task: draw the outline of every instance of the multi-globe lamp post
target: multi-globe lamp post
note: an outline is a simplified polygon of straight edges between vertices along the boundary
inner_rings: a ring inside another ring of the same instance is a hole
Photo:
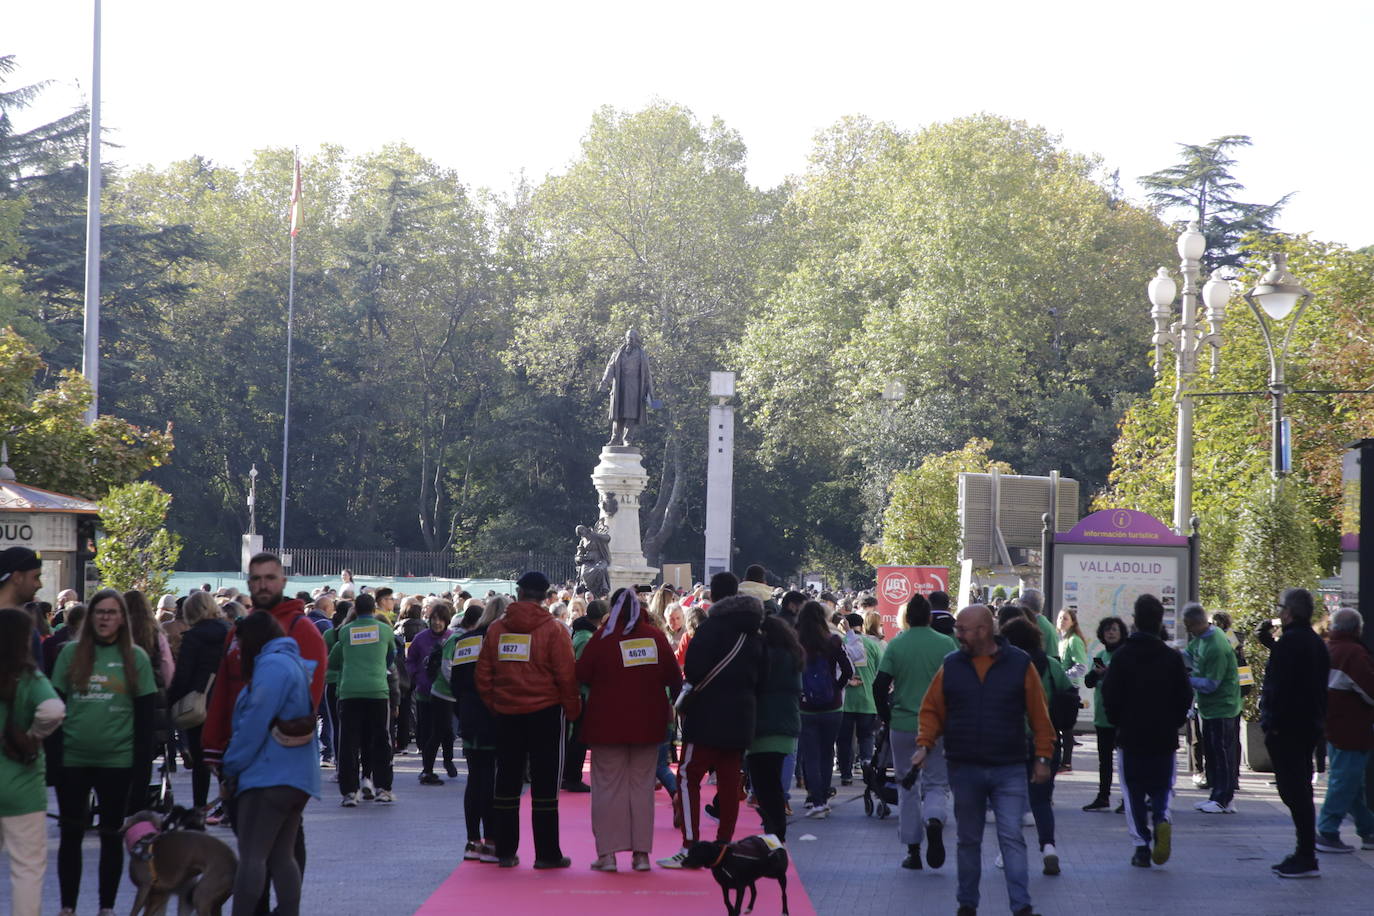
[[[1198,357],[1204,347],[1211,347],[1210,373],[1215,377],[1222,340],[1221,330],[1231,293],[1230,283],[1217,271],[1198,289],[1201,261],[1206,249],[1205,238],[1193,220],[1178,239],[1183,286],[1178,320],[1174,320],[1173,304],[1179,292],[1175,281],[1162,266],[1147,287],[1152,308],[1155,375],[1159,378],[1166,345],[1176,356],[1175,402],[1178,410],[1173,528],[1182,535],[1191,529],[1194,397],[1202,396],[1254,395],[1268,393],[1272,401],[1272,474],[1277,481],[1288,472],[1283,397],[1293,391],[1286,381],[1286,364],[1294,328],[1312,297],[1287,270],[1286,254],[1276,254],[1268,271],[1244,297],[1258,321],[1269,358],[1269,377],[1266,391],[1195,392],[1192,387],[1198,371]],[[1198,313],[1199,296],[1206,311],[1202,317]],[[1338,393],[1314,390],[1310,393]]]

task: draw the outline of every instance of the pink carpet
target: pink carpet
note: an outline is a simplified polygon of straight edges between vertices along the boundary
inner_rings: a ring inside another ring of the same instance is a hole
[[[546,912],[560,916],[583,914],[670,916],[675,913],[699,916],[726,912],[718,885],[707,870],[667,870],[655,866],[649,873],[632,872],[629,852],[618,854],[619,872],[609,874],[593,871],[589,867],[596,857],[588,794],[560,793],[560,836],[563,852],[573,860],[571,869],[538,872],[533,869],[533,844],[529,824],[529,788],[522,797],[520,867],[502,870],[495,865],[464,861],[418,911],[418,916],[493,914],[509,916]],[[681,847],[681,834],[672,829],[672,812],[665,793],[657,793],[653,858],[666,857]],[[788,872],[788,903],[791,916],[816,916],[794,866]],[[765,880],[757,883],[758,897],[753,913],[765,916],[782,913],[777,881]],[[742,806],[736,837],[759,832],[758,814]],[[703,816],[703,833],[713,837],[714,823]],[[455,836],[462,836],[460,812]]]

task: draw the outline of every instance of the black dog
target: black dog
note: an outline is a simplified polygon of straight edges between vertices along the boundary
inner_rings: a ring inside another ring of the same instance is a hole
[[[694,843],[682,864],[688,868],[709,868],[721,888],[728,916],[738,916],[752,912],[756,897],[756,881],[761,878],[772,878],[778,881],[782,896],[782,915],[788,916],[786,877],[789,861],[787,851],[775,836],[750,836],[733,844],[703,841]],[[748,906],[742,910],[741,906],[745,888],[750,892]],[[736,892],[733,904],[730,894],[732,890]]]

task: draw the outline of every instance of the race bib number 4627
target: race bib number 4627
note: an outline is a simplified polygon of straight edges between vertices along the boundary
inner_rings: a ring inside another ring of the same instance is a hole
[[[653,665],[658,663],[657,645],[653,638],[622,640],[619,644],[624,667],[633,667],[643,665]]]
[[[498,657],[500,661],[511,662],[530,662],[530,652],[531,638],[530,634],[504,633],[499,636],[498,645]]]

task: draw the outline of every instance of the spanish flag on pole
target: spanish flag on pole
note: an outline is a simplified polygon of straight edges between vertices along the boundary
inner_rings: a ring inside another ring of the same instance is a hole
[[[303,221],[302,202],[302,185],[300,163],[297,155],[294,162],[294,180],[290,208],[290,236],[295,238],[300,230]]]

